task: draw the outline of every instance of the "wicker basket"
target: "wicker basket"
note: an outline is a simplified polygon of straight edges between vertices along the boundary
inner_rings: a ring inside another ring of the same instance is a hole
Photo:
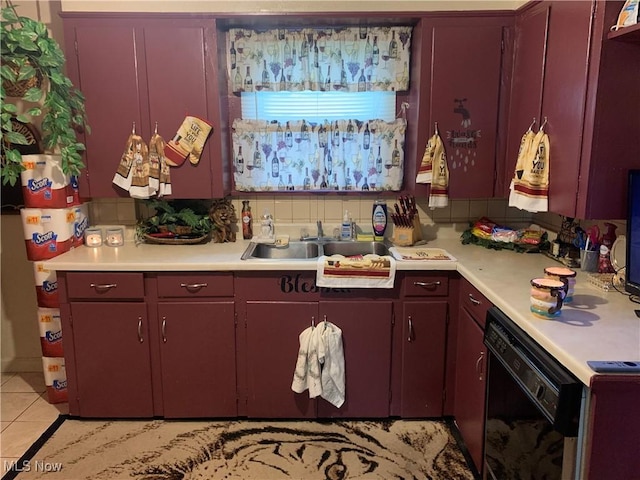
[[[8,97],[14,97],[21,98],[30,88],[40,88],[42,84],[42,76],[38,70],[34,77],[16,82],[11,82],[4,80],[2,84]],[[11,66],[12,70],[17,74],[18,72],[16,66]]]

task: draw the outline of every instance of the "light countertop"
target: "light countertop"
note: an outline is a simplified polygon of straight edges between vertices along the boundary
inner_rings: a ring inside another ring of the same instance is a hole
[[[532,315],[529,310],[530,279],[543,276],[544,267],[560,265],[542,254],[524,254],[506,250],[496,251],[473,245],[462,245],[457,235],[429,241],[427,246],[444,249],[455,257],[458,261],[397,261],[397,270],[456,270],[587,386],[594,373],[586,364],[587,360],[603,360],[640,361],[640,319],[634,312],[640,305],[630,302],[626,296],[614,290],[606,292],[589,283],[587,274],[579,271],[572,303],[564,305],[560,316],[552,320],[542,320]],[[103,246],[95,249],[83,246],[47,261],[47,267],[60,271],[185,271],[316,270],[317,260],[244,260],[239,259],[249,242],[240,240],[234,243],[170,246],[126,243],[122,248]]]

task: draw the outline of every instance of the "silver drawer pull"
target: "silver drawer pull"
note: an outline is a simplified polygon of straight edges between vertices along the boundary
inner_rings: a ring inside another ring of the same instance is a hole
[[[480,305],[482,303],[481,301],[474,298],[472,294],[468,294],[469,299],[472,303],[476,305]]]
[[[415,283],[414,281],[414,286],[418,286],[428,288],[434,288],[441,285],[441,283],[440,281],[430,282],[424,282],[416,281]]]
[[[412,317],[410,316],[408,316],[408,342],[412,342],[412,338],[414,337],[413,330]]]
[[[162,335],[163,343],[165,343],[167,342],[166,333],[166,317],[163,317],[162,324]]]
[[[181,283],[180,285],[181,287],[186,289],[189,291],[198,291],[203,288],[208,286],[208,283],[199,283],[191,284]]]
[[[92,283],[91,282],[90,287],[95,289],[98,292],[104,292],[117,287],[117,283],[105,284],[96,284]]]
[[[138,326],[138,337],[139,343],[143,343],[144,341],[142,329],[142,317],[139,317]]]

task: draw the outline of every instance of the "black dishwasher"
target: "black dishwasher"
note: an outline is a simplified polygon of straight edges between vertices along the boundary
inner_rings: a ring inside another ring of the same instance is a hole
[[[577,459],[577,437],[583,389],[582,383],[571,374],[501,311],[494,307],[488,311],[484,337],[484,342],[489,351],[488,359],[487,392],[485,432],[484,478],[492,480],[533,480],[542,479],[549,480],[574,478]]]

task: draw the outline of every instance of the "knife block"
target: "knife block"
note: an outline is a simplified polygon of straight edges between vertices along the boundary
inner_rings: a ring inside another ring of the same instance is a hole
[[[412,226],[408,227],[394,225],[393,230],[392,242],[396,246],[413,246],[417,241],[422,240],[422,234],[420,220],[417,211],[413,219]]]

